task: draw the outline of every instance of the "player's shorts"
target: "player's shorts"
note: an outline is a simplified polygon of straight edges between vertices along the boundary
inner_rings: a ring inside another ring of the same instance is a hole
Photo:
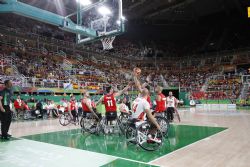
[[[72,113],[73,117],[77,117],[77,113],[76,110],[71,110],[71,115]]]
[[[175,112],[175,108],[173,107],[168,107],[166,111],[166,112],[173,113]]]
[[[117,119],[117,112],[115,111],[111,112],[106,112],[105,114],[108,122],[109,121],[113,121]]]

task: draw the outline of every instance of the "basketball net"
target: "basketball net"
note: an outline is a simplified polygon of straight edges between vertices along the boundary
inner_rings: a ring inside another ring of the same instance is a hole
[[[113,42],[115,38],[115,36],[110,37],[102,38],[101,41],[103,46],[103,50],[109,50],[113,49]]]

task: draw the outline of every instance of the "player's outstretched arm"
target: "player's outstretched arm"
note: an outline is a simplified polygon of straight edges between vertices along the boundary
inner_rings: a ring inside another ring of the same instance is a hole
[[[130,82],[123,90],[119,91],[113,95],[116,97],[120,96],[124,93],[130,88],[132,83]]]
[[[85,102],[86,105],[94,116],[98,119],[96,120],[99,120],[99,118],[94,111],[91,105],[92,104],[86,103]]]
[[[98,106],[100,102],[101,103],[103,100],[104,96],[102,96],[98,101],[96,104],[96,106]]]
[[[151,123],[155,125],[158,130],[160,130],[161,129],[159,125],[156,120],[148,108],[147,110],[146,108],[145,113],[146,113],[148,118]]]
[[[150,85],[150,81],[151,83],[150,78],[149,75],[146,80],[146,82],[141,85],[141,84],[137,76],[137,75],[134,74],[133,77],[135,84],[136,87],[140,93],[141,93],[146,86]]]
[[[136,78],[138,77],[134,75],[133,77],[135,84],[136,87],[140,93],[143,91],[143,86],[146,87],[144,85],[142,86],[138,78]]]

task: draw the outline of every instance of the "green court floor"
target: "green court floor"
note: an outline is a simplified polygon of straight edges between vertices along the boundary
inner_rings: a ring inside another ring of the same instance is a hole
[[[82,134],[80,130],[81,129],[41,134],[23,137],[26,139],[47,143],[55,145],[64,146],[77,149],[82,150],[109,155],[119,158],[104,165],[105,167],[110,166],[121,166],[116,164],[124,163],[122,159],[135,161],[147,163],[158,158],[176,150],[200,140],[215,134],[222,131],[226,129],[221,127],[208,127],[198,126],[176,125],[171,125],[169,137],[165,139],[163,147],[159,150],[154,152],[148,152],[141,149],[132,144],[127,144],[125,138],[121,136],[115,135],[95,136],[97,135]],[[130,166],[134,166],[132,161],[131,164]]]

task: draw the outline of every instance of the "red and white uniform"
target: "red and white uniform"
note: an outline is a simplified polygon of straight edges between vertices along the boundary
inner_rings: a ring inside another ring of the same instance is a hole
[[[167,99],[167,107],[171,107],[175,108],[175,106],[176,106],[178,102],[176,98],[173,96],[172,97],[168,96]]]
[[[21,99],[17,99],[14,101],[14,105],[15,109],[21,109],[22,107],[22,100]]]
[[[76,112],[77,108],[77,103],[74,101],[70,101],[69,103],[69,107],[70,111],[71,111],[75,110]]]
[[[29,106],[27,104],[23,102],[23,105],[22,103],[24,110],[30,110]]]
[[[156,100],[156,107],[155,111],[159,113],[164,112],[166,110],[167,106],[167,99],[164,94],[161,93],[157,95],[161,97],[161,100],[159,101]]]
[[[138,97],[134,102],[132,106],[133,106],[132,118],[141,120],[145,120],[145,112],[146,108],[148,110],[150,110],[150,105],[148,101],[144,98],[142,98]]]
[[[68,112],[68,103],[67,102],[63,102],[62,106],[60,106],[61,108],[59,109],[63,112]]]
[[[91,106],[92,105],[91,100],[92,99],[84,98],[82,101],[82,107],[84,112],[86,112],[90,113],[91,112],[87,105]]]
[[[96,104],[93,100],[91,103],[92,108],[96,108]]]
[[[116,102],[115,98],[113,94],[109,95],[104,95],[103,101],[105,106],[106,112],[116,112],[117,110]]]
[[[138,97],[133,101],[132,106],[132,112],[136,112],[136,106],[137,108],[139,101],[140,103],[141,97],[140,96]]]

